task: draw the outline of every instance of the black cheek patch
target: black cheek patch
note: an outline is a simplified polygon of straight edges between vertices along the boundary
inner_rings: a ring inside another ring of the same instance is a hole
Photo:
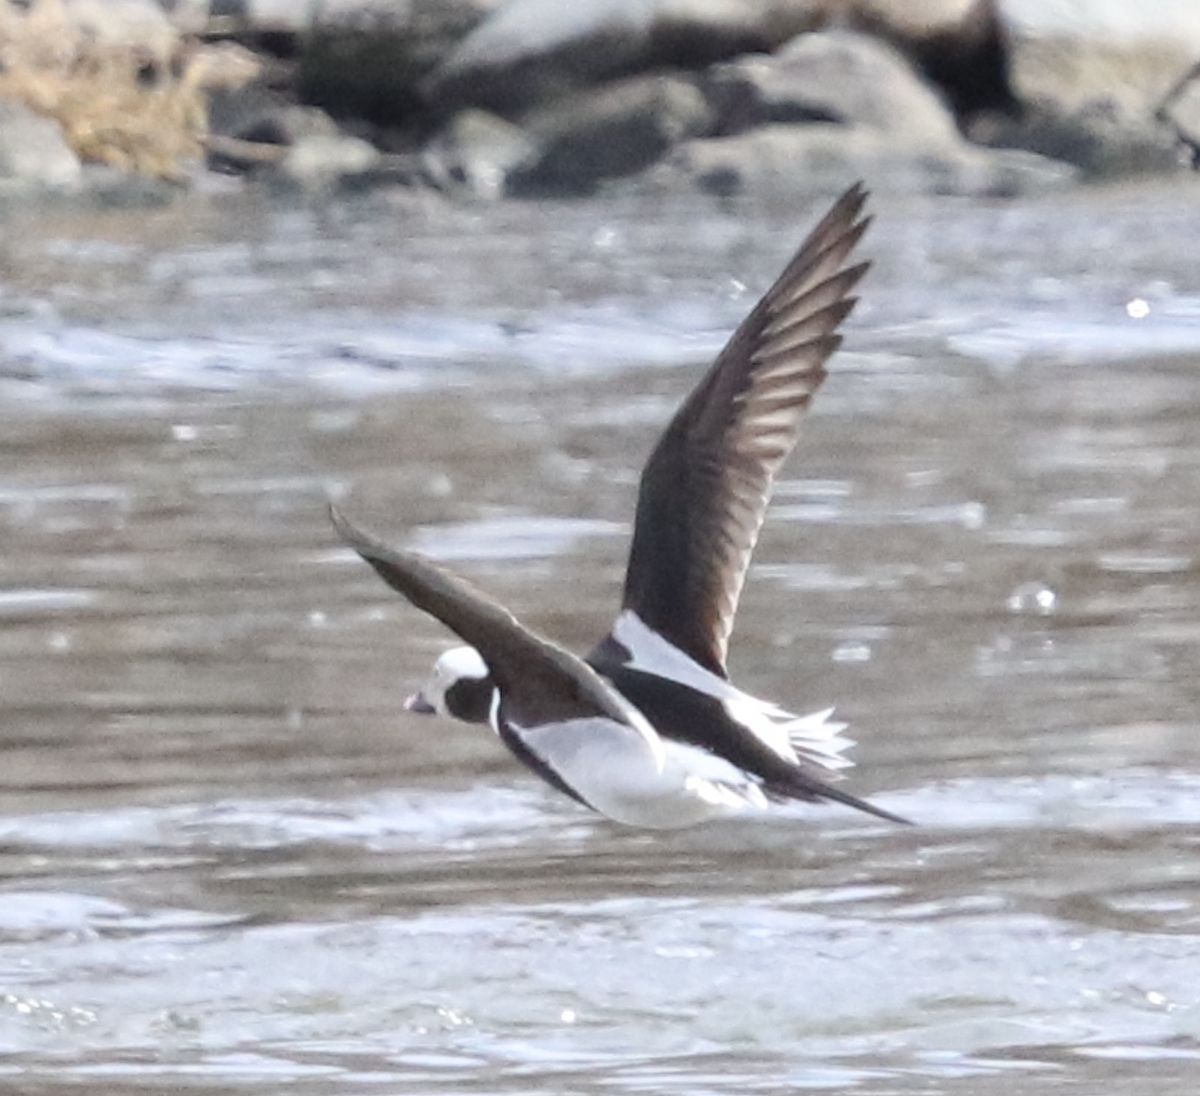
[[[461,678],[445,691],[445,703],[448,713],[459,720],[471,723],[489,724],[493,695],[497,686],[490,677],[483,678]]]

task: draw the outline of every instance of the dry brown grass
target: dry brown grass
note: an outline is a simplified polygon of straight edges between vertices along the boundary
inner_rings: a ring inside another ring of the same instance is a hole
[[[34,0],[24,9],[0,0],[0,97],[17,100],[60,124],[67,142],[83,160],[108,164],[128,171],[175,180],[184,178],[189,165],[201,158],[207,127],[205,88],[220,80],[214,73],[214,53],[204,49],[189,49],[178,39],[145,43],[108,41],[75,19],[62,0]]]

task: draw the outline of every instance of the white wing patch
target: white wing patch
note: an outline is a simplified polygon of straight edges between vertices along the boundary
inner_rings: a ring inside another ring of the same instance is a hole
[[[841,734],[848,724],[832,720],[833,708],[801,716],[744,692],[702,666],[646,625],[632,609],[626,609],[619,614],[612,630],[612,637],[630,652],[630,668],[673,680],[721,701],[730,716],[744,726],[785,760],[796,764],[801,758],[826,770],[836,771],[853,766],[853,762],[841,754],[855,743]]]

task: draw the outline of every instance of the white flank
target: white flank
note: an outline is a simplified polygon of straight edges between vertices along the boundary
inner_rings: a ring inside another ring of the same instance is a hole
[[[833,708],[800,716],[744,692],[702,666],[645,624],[632,609],[626,609],[619,614],[612,630],[613,637],[630,652],[630,668],[673,680],[721,701],[729,715],[744,726],[784,759],[794,763],[802,758],[827,770],[835,771],[853,766],[853,761],[840,755],[854,743],[840,734],[848,725],[831,719]]]
[[[650,744],[642,730],[610,718],[598,716],[525,728],[509,725],[530,750],[597,811],[618,823],[645,828],[670,829],[687,827],[721,815],[748,809],[764,809],[769,804],[759,787],[734,766],[704,751],[663,741],[651,730],[656,742]]]

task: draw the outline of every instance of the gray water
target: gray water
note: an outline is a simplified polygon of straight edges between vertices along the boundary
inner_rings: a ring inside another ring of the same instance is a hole
[[[406,716],[399,704],[450,637],[388,590],[330,534],[326,498],[378,532],[452,562],[549,635],[583,649],[607,629],[617,599],[636,477],[658,429],[818,212],[625,202],[459,209],[428,200],[281,209],[234,197],[164,210],[8,214],[0,232],[0,1088],[27,1093],[796,1093],[1193,1093],[1200,1064],[1200,326],[1200,190],[1178,186],[1075,193],[1024,204],[880,202],[864,249],[876,264],[770,516],[745,595],[731,660],[739,684],[800,711],[836,704],[859,743],[846,787],[918,822],[902,829],[836,807],[798,807],[668,835],[625,830],[585,813],[526,774],[484,730]]]

